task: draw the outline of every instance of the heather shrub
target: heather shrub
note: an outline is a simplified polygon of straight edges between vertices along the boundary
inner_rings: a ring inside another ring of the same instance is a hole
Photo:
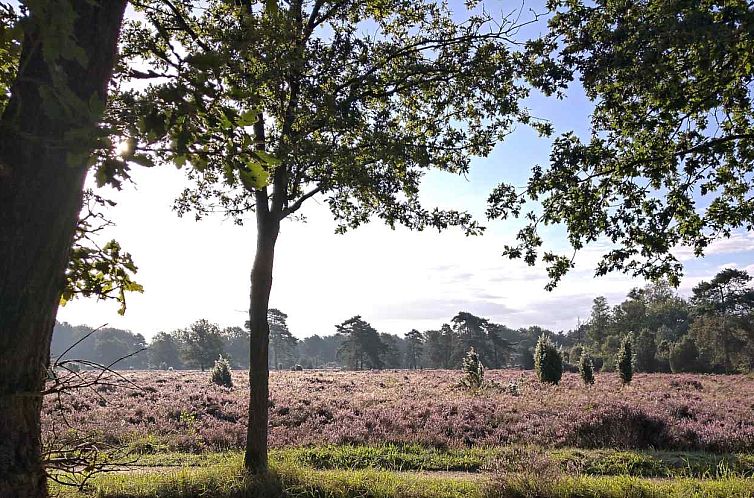
[[[542,334],[537,342],[534,355],[535,369],[537,377],[541,382],[547,383],[558,384],[562,376],[563,370],[563,365],[561,353],[552,342],[551,340]]]
[[[586,351],[582,351],[579,361],[579,371],[581,378],[585,385],[590,385],[594,384],[594,369],[592,359],[590,354]]]
[[[580,422],[576,424],[569,437],[567,444],[578,447],[589,448],[611,448],[630,449],[671,448],[678,445],[669,434],[664,420],[648,414],[644,410],[625,404],[606,406],[592,412],[583,414]]]
[[[484,368],[477,352],[472,347],[466,354],[463,360],[462,369],[464,376],[461,382],[462,385],[470,389],[480,389],[484,383]]]
[[[628,384],[631,382],[633,375],[633,364],[634,360],[633,355],[632,336],[630,333],[622,342],[616,358],[616,364],[620,378],[623,384]]]
[[[227,359],[226,360],[221,354],[215,362],[214,366],[211,371],[211,382],[217,385],[227,387],[232,387],[233,384],[230,365]]]
[[[694,340],[690,336],[685,336],[681,341],[671,346],[670,351],[670,368],[673,373],[684,372],[692,372],[696,370],[698,366],[699,351]]]

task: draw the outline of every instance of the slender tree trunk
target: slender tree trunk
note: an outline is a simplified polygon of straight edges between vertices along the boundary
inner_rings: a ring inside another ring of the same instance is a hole
[[[257,474],[266,472],[268,467],[267,448],[268,422],[268,380],[269,374],[268,365],[269,327],[267,317],[272,281],[275,245],[279,231],[279,221],[276,217],[258,206],[257,213],[257,247],[251,274],[250,317],[250,364],[249,377],[250,385],[249,416],[245,457],[245,467],[249,472]]]
[[[64,275],[81,205],[87,159],[71,165],[67,157],[72,145],[64,139],[67,132],[94,130],[98,115],[86,119],[53,112],[49,99],[43,99],[40,92],[49,93],[53,89],[52,72],[60,79],[57,83],[73,93],[86,106],[92,97],[104,101],[116,54],[116,46],[126,0],[72,0],[71,4],[76,15],[73,37],[86,55],[86,65],[71,61],[44,59],[45,33],[40,31],[35,9],[31,9],[32,20],[26,32],[16,81],[11,91],[12,96],[0,120],[0,497],[43,497],[47,495],[46,482],[41,455],[40,410],[53,326],[64,281]],[[57,11],[53,4],[51,11],[58,15],[66,9]]]

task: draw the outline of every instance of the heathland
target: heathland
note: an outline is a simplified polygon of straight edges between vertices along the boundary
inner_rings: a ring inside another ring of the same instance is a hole
[[[44,435],[50,445],[70,446],[80,440],[97,441],[104,447],[121,448],[124,463],[118,472],[92,478],[88,490],[100,496],[539,496],[751,496],[754,491],[754,377],[742,375],[636,374],[631,384],[624,386],[616,373],[597,373],[595,385],[585,386],[577,374],[565,373],[559,385],[541,384],[532,372],[513,370],[487,371],[483,388],[469,389],[460,385],[461,372],[449,370],[351,372],[318,370],[272,373],[270,387],[270,441],[274,474],[266,481],[242,479],[241,453],[245,440],[247,384],[245,371],[233,371],[234,388],[216,386],[204,372],[147,371],[122,373],[125,378],[60,398],[48,397],[43,415]]]

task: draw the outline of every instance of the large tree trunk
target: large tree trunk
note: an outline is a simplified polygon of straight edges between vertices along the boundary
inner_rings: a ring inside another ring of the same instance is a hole
[[[0,120],[0,497],[45,497],[47,492],[40,445],[40,415],[46,367],[49,361],[50,342],[71,245],[81,206],[87,159],[70,165],[67,157],[71,144],[64,140],[66,131],[93,130],[97,116],[84,118],[52,112],[49,99],[43,101],[40,91],[50,94],[54,71],[60,85],[86,104],[93,97],[104,101],[116,54],[117,39],[127,0],[72,0],[71,4],[76,15],[73,37],[86,55],[86,66],[70,61],[45,59],[44,43],[48,39],[39,27],[46,24],[33,17],[38,13],[32,8],[32,20],[25,34],[19,70],[10,101]],[[51,15],[62,15],[64,8],[56,8],[51,0]]]
[[[275,215],[268,212],[258,205],[256,214],[257,218],[257,243],[255,257],[251,274],[250,313],[250,367],[249,371],[250,391],[245,459],[245,467],[250,473],[258,474],[266,472],[268,467],[267,446],[268,424],[268,362],[269,328],[267,315],[272,282],[275,244],[279,233],[279,221]]]

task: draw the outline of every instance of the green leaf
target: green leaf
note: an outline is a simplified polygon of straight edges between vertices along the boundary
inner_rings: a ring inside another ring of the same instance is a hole
[[[238,125],[242,127],[249,126],[253,125],[257,120],[259,111],[255,109],[241,113],[237,121]]]
[[[263,188],[269,184],[269,172],[265,170],[261,164],[255,161],[250,161],[246,163],[246,169],[241,169],[239,172],[244,185],[258,190]]]
[[[281,160],[273,156],[265,151],[260,150],[254,151],[254,155],[265,164],[269,165],[271,167],[275,167],[279,166],[282,162]]]

